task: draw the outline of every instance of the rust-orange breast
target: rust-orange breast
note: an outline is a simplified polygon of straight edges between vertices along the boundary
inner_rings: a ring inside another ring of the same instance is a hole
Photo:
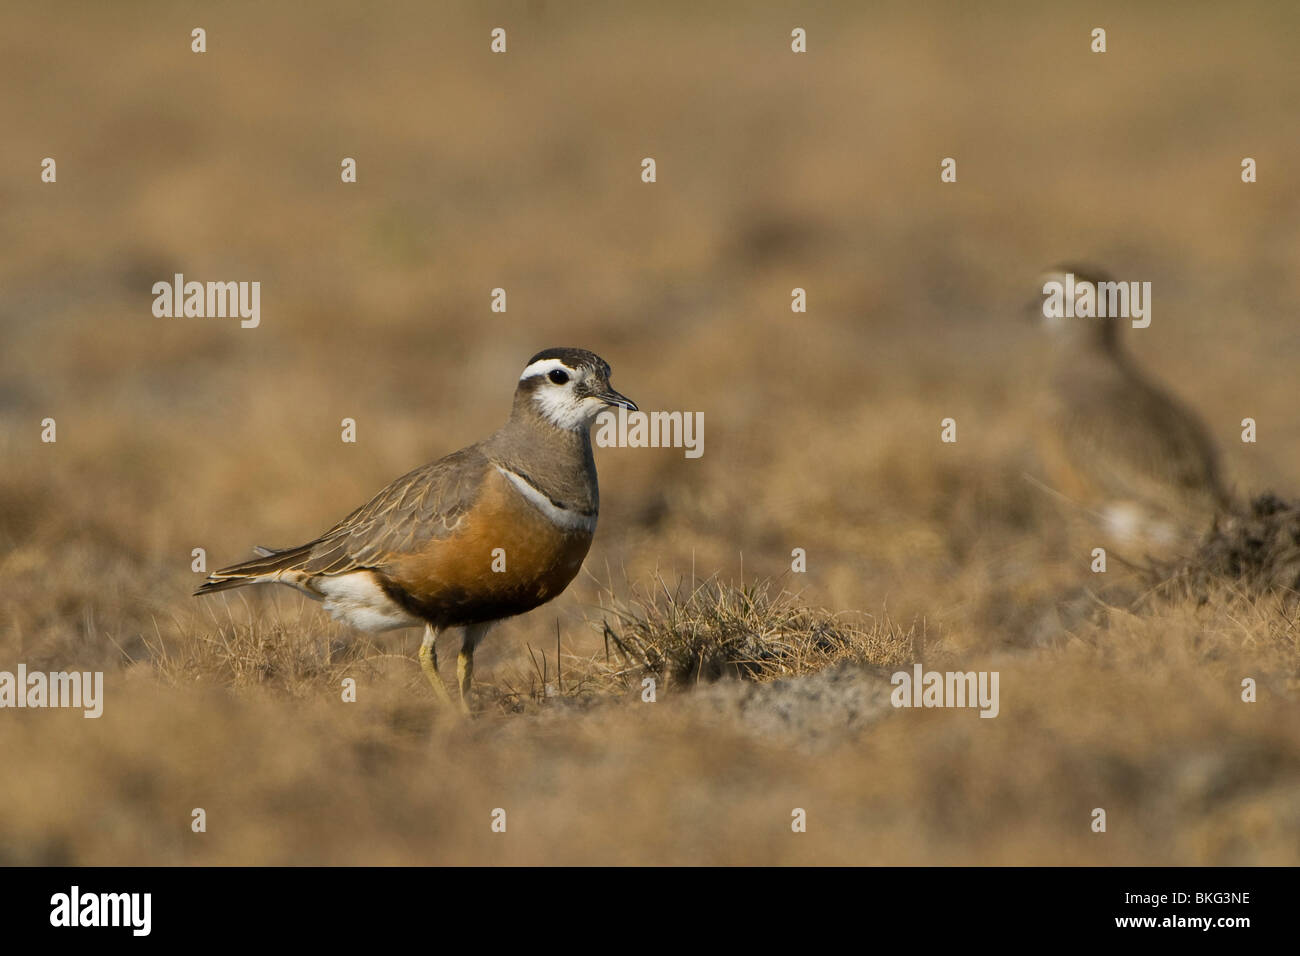
[[[560,528],[527,500],[494,468],[487,470],[482,491],[451,537],[430,540],[419,552],[395,556],[381,569],[386,592],[413,613],[439,627],[459,626],[523,613],[548,601],[562,592],[577,574],[592,542],[590,530]]]

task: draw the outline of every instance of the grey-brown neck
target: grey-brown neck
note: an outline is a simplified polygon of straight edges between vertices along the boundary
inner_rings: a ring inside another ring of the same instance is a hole
[[[1067,324],[1053,332],[1056,347],[1055,351],[1058,361],[1069,362],[1071,357],[1080,358],[1082,353],[1094,355],[1121,362],[1125,361],[1125,354],[1121,345],[1119,323],[1112,317],[1073,317],[1055,320]]]
[[[597,478],[589,427],[578,429],[559,428],[544,418],[530,397],[517,395],[511,417],[503,427],[482,443],[482,449],[492,462],[524,479],[559,507],[593,515],[598,511],[599,498]]]

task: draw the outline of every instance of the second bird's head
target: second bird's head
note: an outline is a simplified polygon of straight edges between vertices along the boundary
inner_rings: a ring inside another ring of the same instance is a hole
[[[1053,341],[1069,353],[1080,347],[1099,347],[1108,351],[1115,348],[1119,328],[1114,317],[1079,316],[1086,286],[1093,299],[1095,313],[1099,285],[1113,281],[1106,271],[1090,264],[1066,262],[1050,268],[1039,275],[1037,283],[1038,295],[1026,306],[1025,314],[1048,331]],[[1061,292],[1056,301],[1049,298],[1050,283]],[[1074,302],[1069,304],[1068,315],[1064,296],[1072,294]],[[1048,309],[1052,304],[1058,309]]]
[[[635,403],[612,388],[609,381],[610,367],[603,359],[589,351],[573,348],[551,348],[538,353],[531,358],[521,374],[515,396],[516,413],[532,413],[558,428],[577,431],[588,428],[600,412],[611,407],[637,411]]]

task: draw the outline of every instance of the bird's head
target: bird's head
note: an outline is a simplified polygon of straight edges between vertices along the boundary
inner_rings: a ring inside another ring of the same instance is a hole
[[[516,410],[536,415],[555,427],[574,431],[583,430],[590,426],[600,411],[610,407],[619,407],[632,411],[638,410],[636,404],[612,388],[609,381],[610,369],[609,364],[592,352],[575,348],[551,348],[538,353],[529,360],[520,377],[516,392],[515,404]]]
[[[1118,327],[1114,316],[1080,315],[1086,297],[1091,296],[1095,307],[1089,311],[1096,312],[1095,304],[1099,285],[1114,281],[1106,271],[1086,263],[1061,263],[1041,273],[1037,282],[1037,295],[1026,307],[1026,315],[1047,330],[1057,343],[1065,346],[1090,345],[1113,349],[1118,343]]]

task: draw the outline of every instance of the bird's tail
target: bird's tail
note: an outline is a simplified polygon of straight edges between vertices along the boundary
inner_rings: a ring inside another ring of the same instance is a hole
[[[293,569],[309,556],[313,544],[308,544],[293,548],[276,550],[258,546],[254,548],[259,557],[212,572],[207,579],[193,594],[198,595],[207,594],[255,583],[283,581],[294,585],[298,582],[284,580],[283,573]]]

